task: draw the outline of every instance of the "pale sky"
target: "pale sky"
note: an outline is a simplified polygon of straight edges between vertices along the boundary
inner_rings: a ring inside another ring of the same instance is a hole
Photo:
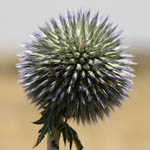
[[[0,0],[0,51],[4,51],[6,47],[7,48],[15,48],[20,49],[20,44],[28,39],[29,34],[31,34],[37,27],[42,25],[52,17],[57,18],[59,14],[66,14],[67,10],[76,12],[80,9],[87,10],[91,10],[92,14],[98,11],[104,16],[109,16],[110,20],[119,25],[119,30],[122,29],[124,30],[123,35],[125,38],[125,43],[131,45],[142,44],[145,46],[150,47],[150,0],[73,0],[75,1],[69,0],[11,0]]]

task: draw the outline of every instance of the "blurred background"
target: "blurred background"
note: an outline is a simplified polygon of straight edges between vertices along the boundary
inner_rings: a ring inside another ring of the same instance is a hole
[[[114,112],[111,113],[109,118],[105,118],[104,122],[100,121],[95,125],[89,126],[76,125],[75,123],[71,123],[72,125],[78,132],[85,150],[150,150],[150,1],[146,0],[141,1],[133,0],[132,1],[128,0],[125,1],[121,0],[75,0],[77,1],[65,0],[61,1],[55,0],[54,1],[48,0],[24,0],[22,1],[18,0],[8,1],[10,0],[0,1],[0,121],[0,150],[30,150],[32,147],[37,137],[37,133],[40,126],[34,125],[31,123],[39,118],[39,113],[26,97],[22,87],[16,82],[19,78],[15,65],[18,61],[16,54],[20,52],[21,48],[20,44],[28,39],[28,36],[46,21],[48,21],[51,17],[58,18],[58,14],[66,14],[67,10],[76,12],[80,9],[87,10],[91,10],[93,14],[99,10],[100,15],[110,16],[110,20],[119,25],[118,29],[124,29],[123,36],[125,37],[124,41],[124,45],[129,45],[130,47],[129,52],[135,55],[135,62],[139,62],[135,69],[135,73],[137,77],[134,80],[134,91],[129,93],[130,98],[123,102],[123,106],[120,108],[116,108]],[[43,142],[35,149],[38,150],[42,150],[46,149],[46,137]],[[68,150],[61,141],[61,146],[60,150]]]

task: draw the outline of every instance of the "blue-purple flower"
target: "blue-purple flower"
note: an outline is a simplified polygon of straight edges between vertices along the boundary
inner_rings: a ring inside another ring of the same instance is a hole
[[[114,106],[120,106],[123,99],[128,96],[127,92],[131,88],[133,73],[132,75],[133,69],[129,66],[135,64],[132,60],[132,55],[127,53],[127,47],[121,46],[122,40],[120,37],[121,32],[116,31],[116,26],[108,22],[108,17],[99,17],[98,13],[91,18],[90,11],[84,13],[80,11],[76,14],[68,12],[67,19],[60,15],[59,20],[52,19],[43,26],[39,28],[40,31],[32,34],[30,41],[25,44],[25,48],[20,55],[21,59],[18,65],[21,81],[29,98],[40,108],[47,111],[46,113],[52,121],[58,120],[63,117],[66,120],[72,118],[78,122],[96,122],[98,118],[103,119],[105,114],[108,115],[110,111],[114,109]]]

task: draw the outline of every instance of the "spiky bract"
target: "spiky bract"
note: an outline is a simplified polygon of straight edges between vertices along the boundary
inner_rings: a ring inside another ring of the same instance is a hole
[[[32,34],[33,38],[25,45],[25,49],[21,55],[21,62],[18,66],[21,78],[21,82],[25,88],[28,94],[28,98],[32,98],[32,102],[41,108],[48,108],[48,113],[53,119],[63,117],[67,119],[73,117],[77,122],[82,121],[84,124],[86,121],[91,122],[97,121],[97,117],[103,118],[104,114],[108,115],[114,106],[119,106],[123,98],[127,96],[127,91],[130,87],[133,74],[129,73],[134,70],[128,66],[133,63],[131,59],[132,55],[128,54],[125,47],[121,47],[121,39],[119,38],[120,32],[115,32],[116,28],[112,23],[108,23],[108,18],[99,18],[98,13],[93,17],[90,17],[90,12],[83,13],[79,12],[75,15],[68,12],[67,20],[61,15],[58,23],[53,19],[51,19],[50,23],[46,23],[44,27],[40,27],[40,32]]]

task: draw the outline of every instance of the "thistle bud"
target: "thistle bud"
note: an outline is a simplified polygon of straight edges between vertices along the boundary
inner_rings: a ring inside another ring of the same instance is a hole
[[[25,48],[21,54],[21,61],[18,66],[22,83],[27,93],[28,98],[32,99],[32,103],[34,103],[41,109],[47,109],[47,115],[54,120],[58,120],[62,117],[66,119],[72,118],[78,122],[87,123],[96,122],[98,118],[103,119],[105,114],[109,115],[110,111],[113,110],[114,106],[120,106],[123,99],[128,96],[127,92],[131,87],[132,79],[134,76],[131,72],[134,70],[129,65],[135,64],[132,60],[132,55],[128,54],[126,47],[121,46],[122,40],[120,37],[121,32],[116,32],[116,27],[112,23],[108,23],[108,17],[104,18],[100,18],[98,13],[93,17],[90,16],[90,11],[83,13],[80,11],[75,15],[69,12],[67,18],[60,16],[58,22],[54,19],[52,19],[42,27],[38,28],[40,29],[39,33],[34,33],[33,36],[29,42],[25,44]]]

